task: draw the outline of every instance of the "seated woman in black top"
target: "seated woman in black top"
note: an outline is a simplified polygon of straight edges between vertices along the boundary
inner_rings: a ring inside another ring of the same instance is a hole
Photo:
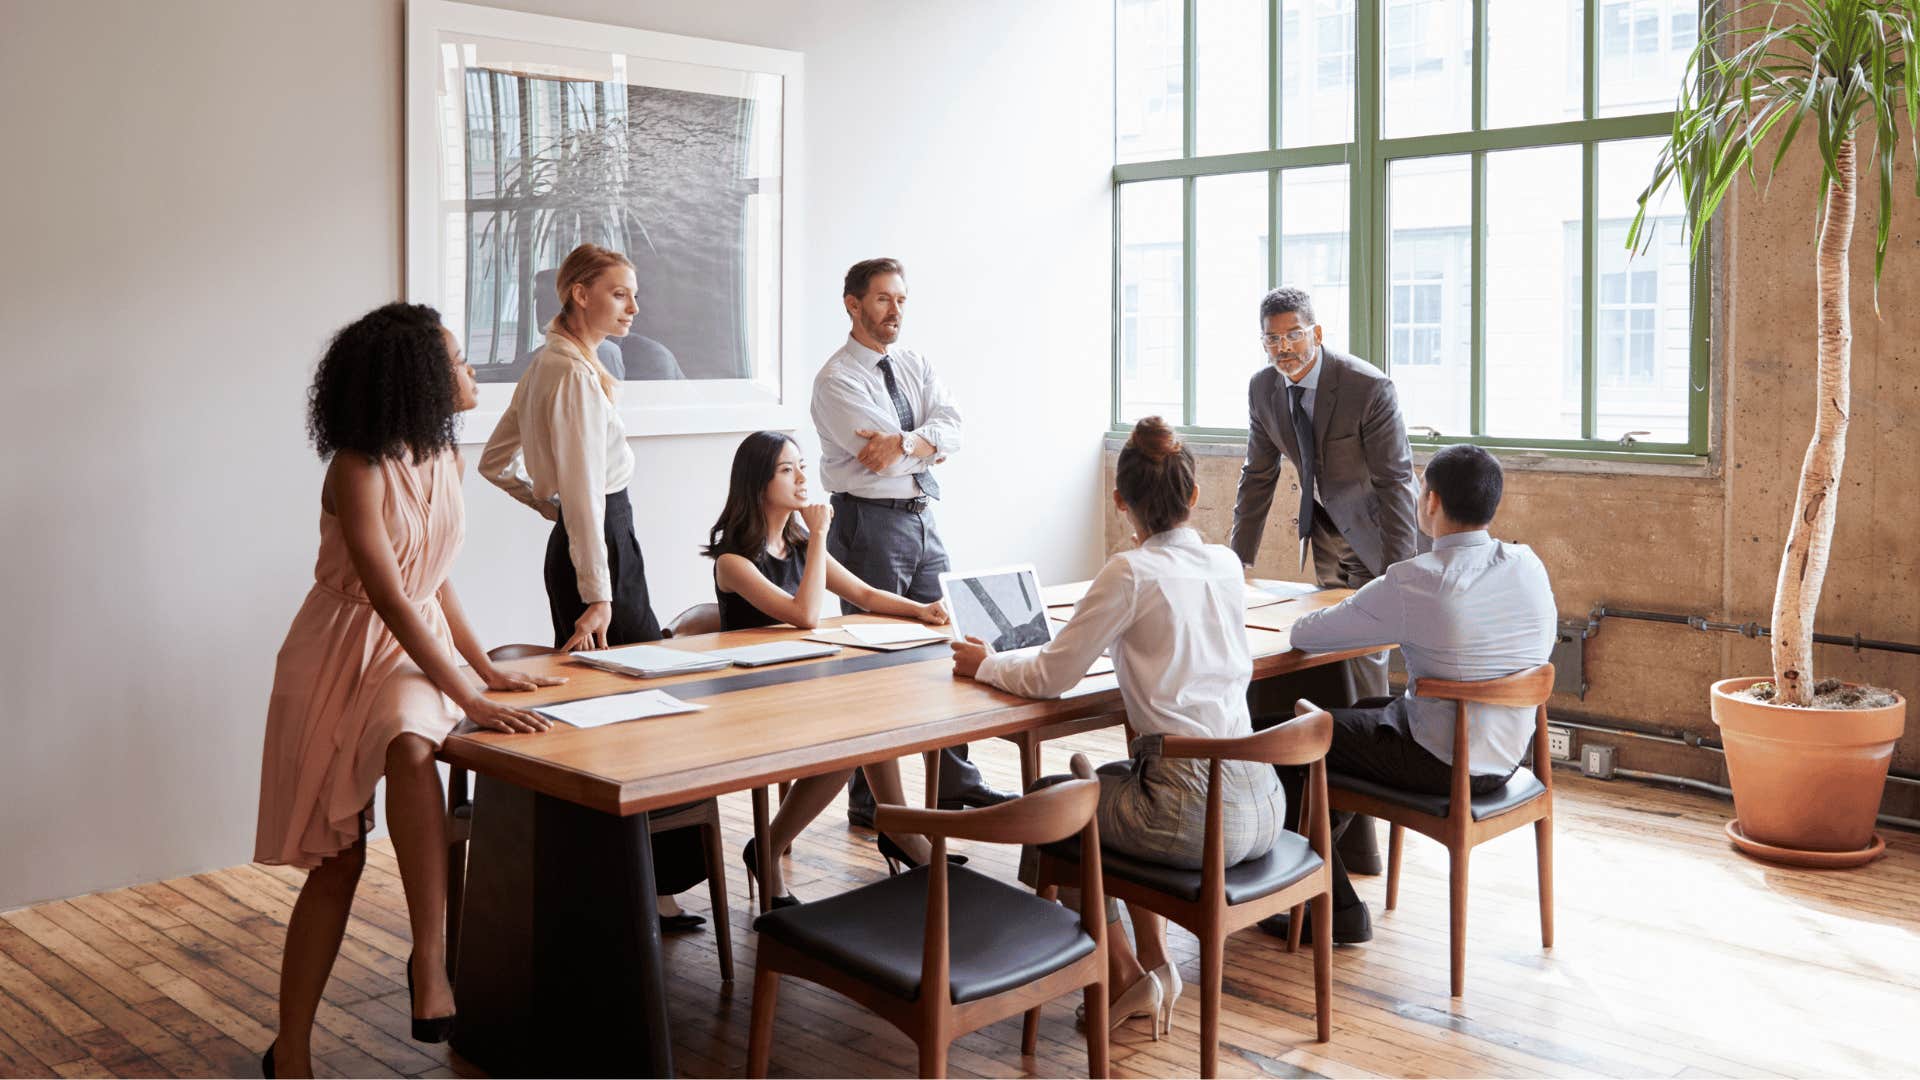
[[[715,585],[724,631],[786,623],[811,629],[826,615],[829,592],[871,613],[912,618],[933,625],[944,625],[949,618],[941,602],[922,604],[870,586],[848,571],[828,553],[826,540],[833,514],[831,506],[807,504],[805,465],[796,442],[782,432],[762,431],[748,435],[735,454],[726,506],[703,553],[715,560]],[[813,818],[829,805],[851,776],[851,769],[797,779],[770,825],[769,838],[775,851],[784,851]],[[892,871],[898,862],[919,866],[931,852],[923,837],[881,835],[878,844]],[[905,804],[898,764],[891,760],[862,767],[879,802]],[[772,863],[771,879],[762,883],[780,907],[799,902],[785,892],[778,859]],[[750,875],[759,871],[752,841],[743,853]]]

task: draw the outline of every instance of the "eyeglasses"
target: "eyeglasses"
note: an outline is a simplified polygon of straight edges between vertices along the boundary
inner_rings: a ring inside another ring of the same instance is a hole
[[[1284,334],[1262,334],[1261,341],[1265,347],[1270,348],[1283,345],[1290,346],[1298,344],[1308,337],[1313,324],[1309,324],[1296,328]]]

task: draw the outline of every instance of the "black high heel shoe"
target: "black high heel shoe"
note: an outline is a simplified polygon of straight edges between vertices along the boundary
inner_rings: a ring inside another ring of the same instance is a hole
[[[757,837],[748,841],[742,851],[742,857],[747,869],[749,884],[749,899],[753,900],[759,869],[757,858]],[[801,905],[802,901],[792,894],[771,897],[771,907],[776,909]]]
[[[880,853],[887,864],[890,876],[897,876],[901,873],[900,864],[904,864],[908,871],[922,865],[915,860],[886,834],[882,832],[877,834],[877,845]],[[965,865],[968,860],[968,856],[957,854],[949,854],[947,858],[949,865]]]
[[[427,1018],[412,1017],[411,1034],[414,1040],[429,1043],[442,1043],[447,1041],[450,1037],[455,1017],[452,1013],[444,1016]],[[412,970],[413,957],[411,953],[407,961],[409,1005],[411,1015],[414,999],[414,988]]]
[[[274,1052],[277,1041],[271,1043],[264,1053],[261,1062],[262,1075],[265,1080],[274,1080],[276,1075],[274,1059]]]

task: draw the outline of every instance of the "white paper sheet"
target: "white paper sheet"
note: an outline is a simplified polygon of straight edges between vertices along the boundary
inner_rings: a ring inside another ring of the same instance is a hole
[[[578,728],[595,728],[613,723],[704,710],[706,706],[681,700],[662,690],[649,690],[587,699],[539,707],[534,710],[547,718],[568,723]]]
[[[848,633],[870,645],[890,645],[913,641],[932,641],[950,637],[945,630],[930,627],[907,624],[852,624],[841,627]]]
[[[648,644],[611,649],[573,652],[571,658],[602,668],[645,677],[721,668],[729,665],[732,661],[714,655]]]
[[[748,667],[759,666],[829,655],[840,652],[840,646],[833,644],[824,644],[804,640],[800,641],[780,641],[716,650],[705,654],[712,656],[724,656],[739,666]]]
[[[1253,587],[1283,598],[1295,598],[1319,591],[1319,587],[1315,583],[1286,581],[1274,579],[1254,579]]]

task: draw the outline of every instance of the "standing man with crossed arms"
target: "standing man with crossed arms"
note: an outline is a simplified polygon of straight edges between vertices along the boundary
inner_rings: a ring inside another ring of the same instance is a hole
[[[1325,348],[1308,293],[1286,286],[1267,293],[1260,303],[1261,341],[1270,363],[1250,379],[1248,449],[1239,484],[1229,545],[1252,574],[1284,457],[1293,464],[1301,482],[1295,520],[1303,569],[1311,548],[1315,580],[1322,587],[1360,588],[1393,565],[1431,547],[1415,521],[1418,487],[1413,475],[1411,449],[1393,382],[1371,363]],[[1348,661],[1358,700],[1388,695],[1386,652]],[[1354,872],[1379,873],[1379,859],[1370,818],[1361,817],[1342,850]]]
[[[845,276],[843,302],[852,324],[848,341],[828,359],[814,381],[811,413],[822,447],[821,471],[837,521],[828,538],[828,551],[853,574],[873,586],[925,604],[941,597],[938,575],[950,568],[930,507],[941,491],[930,469],[960,448],[961,418],[944,384],[921,354],[897,344],[908,292],[901,263],[882,257],[856,263]],[[943,808],[989,806],[1013,797],[988,787],[962,745],[942,751],[938,795]],[[861,771],[856,771],[849,785],[849,820],[871,828],[874,802]],[[843,601],[843,611],[858,610]]]

